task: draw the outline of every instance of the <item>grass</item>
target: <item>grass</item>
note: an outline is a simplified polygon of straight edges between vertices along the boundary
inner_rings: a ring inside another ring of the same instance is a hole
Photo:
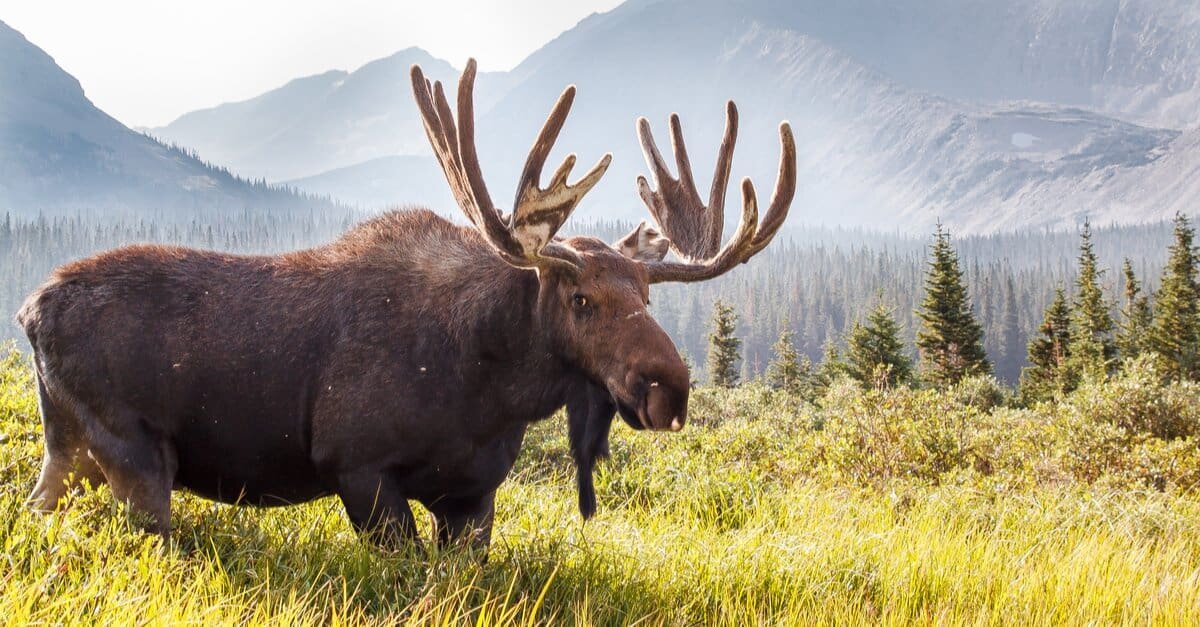
[[[486,565],[464,552],[384,554],[357,539],[334,498],[286,509],[259,510],[216,505],[182,493],[173,502],[175,525],[170,544],[142,533],[103,488],[74,495],[69,510],[43,518],[22,506],[41,461],[40,427],[26,357],[12,351],[0,367],[0,615],[9,623],[536,624],[1074,624],[1125,623],[1194,624],[1200,621],[1200,499],[1195,492],[1195,406],[1200,395],[1186,385],[1143,395],[1176,431],[1161,439],[1137,421],[1122,382],[1036,409],[1015,409],[957,391],[866,392],[845,384],[829,391],[819,407],[755,386],[733,391],[697,390],[693,403],[693,423],[680,434],[645,434],[614,427],[613,458],[598,470],[599,515],[585,524],[578,515],[562,418],[534,427],[517,468],[500,492],[495,539]],[[1183,410],[1162,404],[1177,396]]]

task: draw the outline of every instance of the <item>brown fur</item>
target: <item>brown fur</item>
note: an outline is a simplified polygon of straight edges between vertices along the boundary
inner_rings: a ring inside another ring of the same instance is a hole
[[[494,492],[512,467],[528,423],[548,416],[564,405],[608,408],[595,414],[603,430],[572,419],[573,448],[592,457],[605,453],[602,441],[614,408],[634,427],[666,428],[686,418],[688,374],[670,341],[645,310],[649,290],[645,268],[593,238],[574,238],[560,243],[576,251],[583,264],[578,274],[515,268],[504,262],[474,229],[456,226],[426,210],[392,212],[359,225],[329,245],[279,256],[246,256],[163,246],[129,246],[60,267],[26,302],[17,316],[34,349],[46,442],[43,473],[30,500],[40,509],[51,509],[65,492],[68,474],[110,483],[116,496],[152,517],[154,530],[167,533],[170,490],[182,487],[217,500],[277,506],[337,493],[356,527],[385,539],[413,539],[416,530],[406,499],[417,499],[434,513],[442,542],[471,529],[485,546],[491,526]]]

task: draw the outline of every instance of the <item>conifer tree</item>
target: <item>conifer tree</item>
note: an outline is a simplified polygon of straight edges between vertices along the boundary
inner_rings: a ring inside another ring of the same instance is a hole
[[[907,383],[911,377],[912,364],[899,337],[899,328],[893,316],[892,309],[886,306],[881,300],[868,316],[866,324],[856,322],[847,339],[846,372],[852,377],[868,385],[878,387],[890,387],[900,383]]]
[[[1021,333],[1019,313],[1020,309],[1017,300],[1013,277],[1009,273],[1005,278],[1002,300],[1002,311],[997,332],[1000,356],[996,364],[996,374],[1002,380],[1011,384],[1015,384],[1019,377],[1021,368],[1026,356],[1021,340]]]
[[[707,360],[707,366],[710,384],[720,387],[735,387],[739,381],[739,371],[737,367],[741,342],[735,335],[737,320],[737,316],[732,307],[718,299],[714,304],[713,315],[709,337],[709,348]]]
[[[789,326],[789,322],[785,319],[779,337],[772,349],[774,356],[767,369],[766,375],[769,384],[773,387],[793,392],[797,392],[801,384],[802,373],[799,355],[794,344],[794,335]]]
[[[1066,366],[1071,350],[1071,314],[1064,291],[1061,287],[1056,290],[1054,300],[1046,310],[1044,318],[1036,336],[1030,341],[1028,348],[1028,360],[1030,364],[1022,373],[1020,387],[1022,397],[1028,401],[1047,399],[1056,393],[1065,392],[1068,386]]]
[[[694,363],[686,349],[682,349],[680,352],[681,359],[689,374],[689,387],[695,387],[698,383],[696,376],[696,371]]]
[[[1160,357],[1164,372],[1174,380],[1195,380],[1200,378],[1200,290],[1197,277],[1197,252],[1194,246],[1194,230],[1185,216],[1177,214],[1174,223],[1174,241],[1169,250],[1169,258],[1162,277],[1161,286],[1155,297],[1153,323],[1150,339],[1154,352]]]
[[[847,374],[847,368],[835,339],[831,336],[826,341],[823,347],[821,363],[817,366],[813,378],[814,395],[821,396],[831,383]]]
[[[1099,269],[1093,247],[1090,225],[1086,220],[1081,231],[1075,297],[1072,304],[1071,319],[1071,331],[1072,349],[1068,361],[1068,377],[1071,388],[1084,378],[1103,379],[1117,352],[1113,336],[1114,325],[1110,312],[1110,308],[1099,283],[1104,270]]]
[[[1116,343],[1120,356],[1125,359],[1139,356],[1150,349],[1149,335],[1152,322],[1152,314],[1149,298],[1142,294],[1142,288],[1134,272],[1131,261],[1126,257],[1122,270],[1125,280],[1125,301],[1122,310],[1122,320],[1116,339]]]
[[[989,373],[990,369],[982,344],[982,330],[971,310],[967,289],[963,281],[957,253],[951,244],[949,233],[938,223],[925,281],[926,291],[921,309],[917,312],[923,323],[917,337],[922,375],[927,381],[939,387],[956,383],[966,376]]]
[[[815,366],[810,358],[806,355],[802,355],[800,359],[800,364],[798,374],[798,382],[795,392],[803,399],[810,402],[815,402],[826,389],[822,382]]]

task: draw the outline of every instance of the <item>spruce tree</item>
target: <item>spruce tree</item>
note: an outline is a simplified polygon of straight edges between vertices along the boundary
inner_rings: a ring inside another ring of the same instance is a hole
[[[735,387],[739,380],[739,372],[737,366],[741,341],[735,336],[737,316],[732,307],[718,299],[715,303],[709,338],[709,348],[707,360],[707,366],[710,384],[720,387]]]
[[[1071,314],[1064,291],[1061,287],[1056,290],[1054,300],[1046,310],[1044,318],[1036,336],[1030,341],[1028,348],[1028,360],[1030,365],[1022,371],[1020,387],[1022,397],[1027,401],[1042,400],[1052,397],[1056,393],[1066,392],[1068,387],[1066,366],[1071,350]]]
[[[1005,281],[1003,296],[1003,309],[997,334],[999,338],[1000,357],[996,365],[996,374],[1002,380],[1011,384],[1015,384],[1019,377],[1022,366],[1026,356],[1021,340],[1021,333],[1018,303],[1012,274],[1008,274]]]
[[[938,223],[925,281],[926,291],[921,309],[917,312],[923,323],[917,337],[922,375],[927,381],[939,387],[956,383],[966,376],[989,373],[990,369],[982,343],[982,330],[971,309],[967,289],[963,281],[957,253],[951,244],[949,233]]]
[[[1169,250],[1169,258],[1163,274],[1161,286],[1155,297],[1153,323],[1150,339],[1154,352],[1160,357],[1164,372],[1171,378],[1177,380],[1195,380],[1200,378],[1200,290],[1197,277],[1197,252],[1194,246],[1194,230],[1185,216],[1177,214],[1174,223],[1174,241]]]
[[[789,327],[789,323],[785,320],[780,334],[772,349],[774,356],[767,369],[766,375],[769,384],[773,387],[791,392],[797,392],[801,384],[802,373],[800,359],[794,344],[794,335]]]
[[[1150,349],[1149,335],[1152,322],[1151,306],[1148,297],[1142,294],[1141,286],[1134,272],[1131,261],[1126,257],[1122,270],[1125,280],[1125,301],[1122,310],[1122,320],[1116,339],[1117,348],[1122,359],[1137,357]]]
[[[856,322],[847,339],[846,372],[852,377],[868,385],[876,387],[890,387],[900,383],[906,383],[911,379],[912,364],[899,337],[899,327],[894,318],[892,310],[881,301],[870,313],[865,324]]]
[[[1114,324],[1111,316],[1109,303],[1105,299],[1099,282],[1104,270],[1099,269],[1093,247],[1090,224],[1085,221],[1080,236],[1076,290],[1071,313],[1071,331],[1072,349],[1068,362],[1068,375],[1071,387],[1084,378],[1103,379],[1116,354],[1116,346],[1113,336]]]
[[[698,383],[696,376],[696,371],[694,363],[686,349],[682,349],[680,352],[681,359],[689,374],[689,387],[696,387]]]
[[[813,376],[816,395],[822,395],[831,383],[847,374],[847,366],[843,359],[835,339],[831,335],[823,345],[822,358]]]

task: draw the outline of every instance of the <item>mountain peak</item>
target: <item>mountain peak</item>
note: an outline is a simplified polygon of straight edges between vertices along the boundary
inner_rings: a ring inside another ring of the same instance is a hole
[[[59,97],[86,100],[82,86],[74,77],[62,70],[52,58],[40,48],[28,41],[22,34],[0,20],[0,98],[0,102],[6,102],[10,106],[22,101],[28,101],[30,97],[39,100],[53,100]]]

